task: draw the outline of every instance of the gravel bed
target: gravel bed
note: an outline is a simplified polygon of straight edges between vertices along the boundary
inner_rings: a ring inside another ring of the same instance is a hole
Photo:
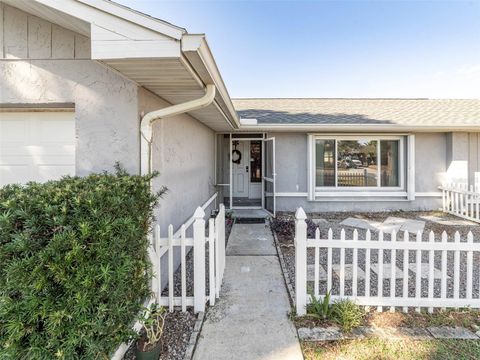
[[[382,221],[391,216],[406,218],[425,221],[425,228],[421,241],[427,241],[428,233],[433,229],[438,241],[441,233],[446,230],[450,241],[457,230],[464,241],[469,231],[473,233],[475,242],[480,242],[480,225],[443,225],[421,218],[425,216],[436,216],[446,220],[459,220],[456,217],[438,212],[396,212],[374,213],[319,213],[308,216],[317,219],[327,220],[319,223],[320,237],[326,239],[328,230],[332,229],[334,238],[339,238],[341,229],[345,229],[346,239],[352,239],[354,228],[339,224],[344,220],[349,217],[378,221]],[[293,235],[277,233],[277,235],[288,272],[294,287],[295,271],[295,251],[293,241]],[[480,257],[477,252],[473,259],[474,266],[473,297],[478,299],[480,290],[480,283],[474,279],[480,279]],[[466,291],[466,253],[461,252],[460,265],[460,297],[465,297]],[[453,297],[453,252],[448,251],[447,256],[447,274],[451,277],[447,281],[447,297]],[[408,292],[410,297],[415,296],[415,273],[409,270]],[[389,296],[391,283],[389,274],[384,272],[383,289],[383,296]],[[377,276],[372,270],[371,275],[371,296],[377,295]],[[396,279],[395,284],[395,292],[397,297],[403,296],[403,279]],[[403,250],[396,250],[396,266],[403,272]],[[358,250],[358,266],[365,271],[365,250]],[[332,294],[339,295],[339,279],[334,273],[332,285]],[[421,293],[423,298],[428,295],[428,279],[421,279]],[[357,285],[358,296],[365,295],[365,280],[358,280]],[[435,268],[440,269],[441,261],[441,251],[435,251],[434,260]],[[434,296],[440,297],[440,279],[434,279]],[[334,249],[332,263],[340,264],[340,249]],[[314,249],[309,249],[307,253],[307,264],[314,264]],[[352,280],[345,280],[345,295],[351,295]],[[345,264],[351,264],[353,250],[348,248],[345,252],[346,257]],[[323,248],[320,252],[320,264],[326,264],[327,251]],[[378,250],[371,250],[371,263],[378,263]],[[390,250],[384,250],[384,264],[390,264],[391,254]],[[293,223],[293,214],[287,213],[281,213],[276,218],[290,219]],[[319,285],[320,293],[326,293],[327,282],[320,280]],[[416,251],[409,251],[409,263],[415,263]],[[358,229],[359,240],[365,240],[366,230]],[[422,263],[428,263],[428,252],[422,251]],[[378,232],[372,232],[372,240],[378,240]],[[313,289],[313,281],[308,281],[307,288]],[[390,241],[390,234],[385,234],[384,241]],[[403,232],[396,238],[403,242]],[[313,229],[310,223],[309,229],[310,237]],[[326,266],[322,267],[326,270]]]
[[[178,310],[167,314],[165,321],[164,334],[162,340],[162,351],[160,357],[163,360],[183,360],[185,352],[195,325],[197,317],[191,310],[184,313]],[[134,346],[133,344],[124,357],[125,360],[132,360],[136,359],[134,352]]]

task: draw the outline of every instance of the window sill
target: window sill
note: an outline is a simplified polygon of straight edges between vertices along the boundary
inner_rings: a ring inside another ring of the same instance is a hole
[[[363,190],[351,191],[340,191],[336,190],[332,191],[325,191],[327,190],[319,192],[315,192],[315,198],[319,197],[324,198],[336,197],[334,198],[343,197],[349,197],[353,198],[364,197],[401,197],[405,198],[408,195],[406,191],[367,191]]]

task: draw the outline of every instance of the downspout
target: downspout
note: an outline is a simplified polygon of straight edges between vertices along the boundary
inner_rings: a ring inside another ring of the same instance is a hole
[[[207,84],[205,90],[205,94],[200,98],[171,106],[147,113],[142,118],[140,127],[141,139],[141,175],[152,174],[152,151],[153,129],[153,123],[158,120],[163,119],[195,110],[203,108],[210,105],[214,101],[216,90],[215,85],[211,84]]]

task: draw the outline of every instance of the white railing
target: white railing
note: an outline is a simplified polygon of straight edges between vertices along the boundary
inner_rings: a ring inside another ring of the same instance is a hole
[[[480,308],[478,262],[480,251],[480,243],[474,242],[472,233],[462,240],[460,234],[456,233],[452,243],[445,232],[441,236],[440,242],[436,241],[434,233],[430,232],[427,241],[422,241],[422,232],[417,233],[414,239],[410,239],[409,232],[404,232],[402,242],[393,231],[389,241],[385,241],[383,232],[378,233],[378,240],[373,241],[371,231],[366,232],[365,240],[359,240],[358,231],[354,230],[352,238],[347,240],[343,228],[339,239],[334,239],[332,229],[329,230],[327,239],[321,239],[318,228],[314,239],[307,239],[306,215],[301,207],[296,212],[295,233],[295,249],[296,253],[295,268],[295,290],[296,310],[298,315],[304,315],[312,293],[317,299],[330,291],[332,300],[348,298],[360,305],[376,306],[378,311],[383,311],[384,306],[395,312],[395,307],[401,307],[405,312],[410,306],[419,311],[422,306],[432,312],[433,308],[464,307]],[[307,289],[307,263],[313,261],[313,289]],[[422,251],[428,253],[428,263],[422,263]],[[412,263],[412,251],[415,259]],[[474,286],[477,292],[474,297]],[[319,278],[322,271],[323,279]]]
[[[469,188],[467,184],[457,183],[449,183],[441,186],[443,211],[450,214],[466,219],[477,222],[480,222],[480,185],[470,186]]]
[[[190,223],[182,224],[177,236],[173,233],[173,225],[168,225],[168,234],[166,238],[160,237],[160,225],[156,226],[149,251],[153,269],[152,291],[155,295],[158,304],[166,307],[172,312],[175,306],[181,306],[182,311],[186,312],[187,307],[193,307],[196,313],[205,311],[205,305],[208,300],[210,305],[214,305],[220,291],[225,265],[225,210],[224,205],[220,204],[218,213],[215,218],[208,219],[208,235],[206,235],[206,228],[205,213],[202,207],[197,208]],[[193,246],[193,295],[187,297],[187,255]],[[177,269],[174,268],[174,257],[175,249],[180,249],[180,294],[175,297],[175,287],[174,276]],[[162,262],[167,260],[167,284],[162,283]],[[193,237],[186,237],[187,225],[193,226]],[[206,249],[208,244],[208,269],[206,269],[207,260]],[[208,274],[208,296],[207,293],[207,278]]]

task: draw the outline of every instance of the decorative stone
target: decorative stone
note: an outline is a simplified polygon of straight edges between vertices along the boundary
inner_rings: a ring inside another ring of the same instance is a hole
[[[341,340],[343,336],[341,330],[337,327],[329,327],[325,328],[299,328],[298,333],[300,340],[309,341],[332,341]]]
[[[349,340],[356,339],[363,339],[367,337],[370,337],[375,336],[375,331],[373,328],[369,327],[365,327],[361,326],[363,327],[354,328],[350,333],[344,334],[343,335],[343,339]]]
[[[424,328],[415,328],[399,327],[401,328],[397,328],[397,333],[398,333],[404,338],[408,338],[414,340],[426,340],[431,339],[431,336],[429,332]]]
[[[478,337],[472,332],[464,328],[460,327],[428,327],[427,330],[431,333],[434,338],[439,339],[461,339],[465,340],[474,339],[478,340]]]

